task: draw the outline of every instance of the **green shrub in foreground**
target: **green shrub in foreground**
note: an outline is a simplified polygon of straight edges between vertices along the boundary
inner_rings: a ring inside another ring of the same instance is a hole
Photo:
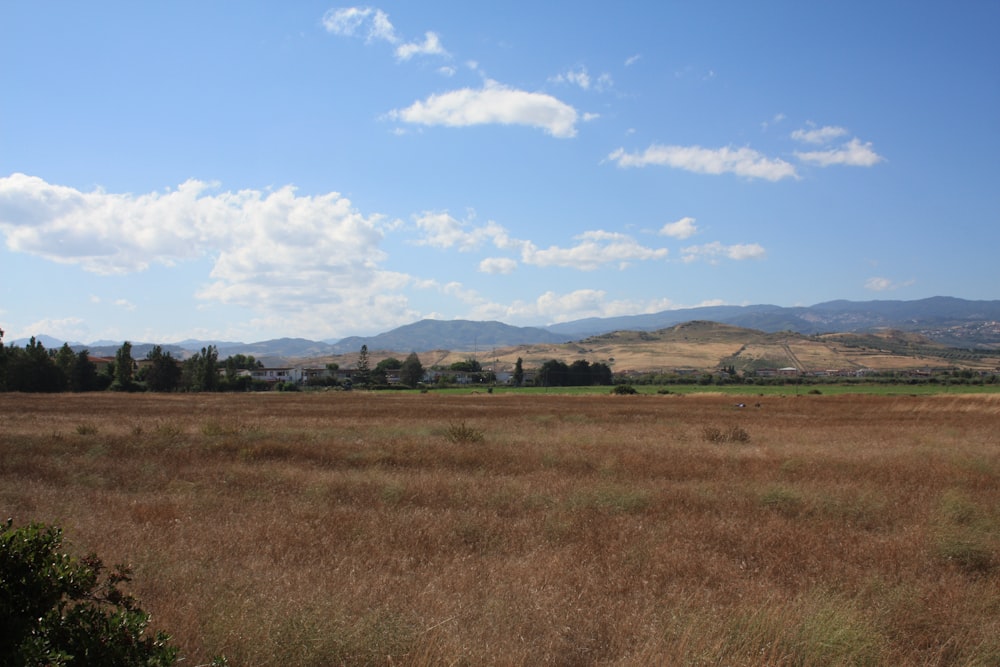
[[[121,590],[120,585],[130,580],[129,569],[120,565],[108,573],[96,555],[77,558],[62,552],[62,534],[60,529],[36,523],[16,529],[9,518],[0,534],[0,628],[5,628],[6,637],[0,644],[0,664],[14,666],[39,666],[90,665],[159,667],[175,664],[178,649],[168,644],[169,637],[160,631],[154,636],[144,636],[151,617],[139,607],[136,599]]]

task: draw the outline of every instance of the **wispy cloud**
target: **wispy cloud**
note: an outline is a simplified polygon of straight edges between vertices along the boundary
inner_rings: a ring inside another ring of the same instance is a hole
[[[796,152],[795,156],[802,161],[823,167],[835,165],[870,167],[886,159],[875,152],[871,142],[863,143],[856,137],[845,143],[835,146],[828,146],[834,141],[849,134],[848,129],[837,126],[829,126],[817,127],[810,125],[810,127],[793,131],[790,136],[797,141],[818,146],[827,146],[818,150]]]
[[[520,90],[506,86],[488,79],[480,89],[465,88],[431,96],[425,100],[415,102],[408,107],[391,111],[386,115],[392,119],[408,123],[433,126],[464,127],[489,124],[520,125],[539,128],[556,138],[571,138],[577,134],[576,123],[581,117],[573,107],[547,94]]]
[[[335,35],[351,37],[361,35],[369,42],[377,40],[393,43],[398,43],[399,39],[386,13],[381,10],[368,7],[346,7],[328,10],[322,18],[322,24],[327,31]]]
[[[867,280],[864,286],[866,290],[879,292],[884,291],[890,291],[914,284],[914,280],[903,281],[899,282],[883,277],[872,277]]]
[[[871,142],[863,143],[856,137],[849,142],[841,146],[818,151],[800,152],[795,153],[796,157],[802,161],[824,167],[835,165],[871,167],[886,159],[873,150]]]
[[[673,222],[665,224],[659,231],[659,234],[683,240],[693,236],[697,231],[696,220],[691,217],[685,217]]]
[[[625,60],[624,65],[627,67],[631,66],[638,62],[642,58],[641,54],[636,54],[629,57]]]
[[[586,67],[581,66],[550,78],[554,83],[575,85],[584,90],[594,90],[600,92],[607,91],[613,87],[613,80],[610,74],[606,73],[602,73],[595,79],[591,77]]]
[[[445,56],[449,55],[441,44],[439,37],[436,33],[427,31],[423,42],[413,42],[400,45],[396,50],[396,56],[401,60],[408,60],[415,55],[438,55]]]
[[[550,246],[544,249],[537,248],[532,242],[521,242],[521,258],[524,263],[544,267],[556,266],[588,271],[597,269],[608,264],[616,264],[621,268],[626,268],[631,262],[665,259],[669,251],[665,248],[650,248],[643,246],[630,236],[624,234],[595,230],[574,237],[579,243],[569,247]]]
[[[722,258],[733,260],[762,259],[766,256],[766,250],[757,243],[725,245],[717,241],[711,243],[686,247],[682,249],[682,259],[686,262],[692,262],[699,259],[703,259],[713,263]]]
[[[467,251],[478,248],[488,242],[498,249],[517,253],[518,262],[512,259],[489,258],[480,263],[480,270],[487,273],[511,273],[519,263],[541,267],[558,267],[590,271],[609,265],[617,265],[623,269],[633,262],[664,259],[668,253],[668,249],[645,247],[626,234],[601,230],[591,230],[574,237],[575,244],[568,246],[550,246],[542,249],[530,240],[512,238],[504,227],[492,221],[478,227],[456,219],[446,212],[424,214],[416,219],[416,226],[421,236],[413,244]]]
[[[727,147],[716,149],[709,149],[698,146],[683,146],[654,144],[641,153],[628,153],[622,147],[609,154],[608,159],[616,162],[619,167],[667,166],[697,173],[716,175],[730,173],[748,178],[757,178],[773,181],[797,177],[795,167],[784,160],[769,158],[754,150],[746,147],[734,149]]]
[[[833,126],[825,126],[818,128],[802,129],[796,130],[791,133],[791,137],[795,140],[813,144],[825,144],[836,138],[846,135],[848,132],[845,128]]]
[[[449,55],[442,45],[438,34],[431,31],[425,32],[424,41],[403,42],[385,11],[369,7],[347,7],[328,10],[321,19],[325,29],[332,34],[347,37],[364,36],[366,43],[381,41],[396,45],[395,54],[398,60],[405,61],[417,55],[432,55],[445,56]]]

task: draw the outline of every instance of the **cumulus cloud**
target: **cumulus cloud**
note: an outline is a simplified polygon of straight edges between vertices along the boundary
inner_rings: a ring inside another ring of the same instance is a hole
[[[859,139],[854,138],[849,142],[841,146],[825,150],[804,152],[796,152],[795,154],[800,160],[823,167],[836,165],[871,167],[886,159],[879,155],[873,150],[871,142],[862,143]]]
[[[730,173],[749,178],[760,178],[772,181],[797,177],[794,166],[780,159],[771,159],[752,149],[746,147],[734,149],[729,147],[709,149],[698,146],[683,146],[654,144],[641,153],[627,153],[622,147],[616,150],[607,157],[621,167],[644,167],[652,165],[673,167],[697,173],[716,175]]]
[[[522,125],[539,128],[556,138],[570,138],[576,135],[576,124],[580,116],[574,108],[547,94],[520,90],[506,86],[488,79],[480,89],[465,88],[429,96],[426,100],[414,102],[410,107],[389,111],[388,118],[412,124],[460,127],[489,124]]]
[[[697,227],[695,224],[695,218],[689,217],[685,217],[673,222],[667,223],[660,229],[659,234],[676,238],[681,240],[686,239],[697,233]]]
[[[174,190],[138,195],[109,193],[102,190],[87,192],[48,183],[37,177],[16,174],[0,179],[0,230],[10,251],[32,254],[57,262],[77,265],[86,271],[105,275],[135,273],[155,264],[166,265],[207,257],[214,261],[209,282],[196,295],[207,301],[247,306],[271,314],[295,312],[320,319],[335,315],[362,318],[373,302],[388,302],[400,315],[408,312],[397,294],[411,278],[380,268],[386,257],[381,248],[384,222],[377,216],[366,217],[352,207],[351,202],[334,192],[315,196],[300,195],[290,186],[271,191],[250,190],[222,191],[216,186],[191,179]]]
[[[479,265],[479,271],[483,273],[492,274],[511,274],[517,267],[517,261],[509,258],[500,257],[484,258]]]
[[[691,246],[682,249],[682,261],[689,262],[704,259],[712,263],[717,262],[720,257],[733,260],[762,259],[766,256],[766,250],[757,243],[725,245],[717,241],[706,244]]]
[[[491,241],[499,247],[505,247],[506,230],[496,223],[491,221],[482,227],[474,227],[467,222],[459,221],[446,212],[426,212],[415,219],[416,226],[422,237],[413,242],[417,245],[423,245],[440,248],[456,248],[460,251],[469,251],[480,247],[484,242]]]

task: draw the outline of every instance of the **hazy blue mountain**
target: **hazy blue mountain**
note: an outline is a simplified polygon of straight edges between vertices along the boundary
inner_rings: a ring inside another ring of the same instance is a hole
[[[333,344],[337,354],[344,354],[358,351],[362,345],[367,345],[370,350],[390,350],[398,352],[417,352],[437,349],[456,350],[488,350],[492,348],[545,342],[552,343],[568,342],[572,337],[533,327],[517,327],[494,321],[483,322],[464,320],[432,320],[428,319],[394,329],[388,332],[370,337],[352,337],[343,339]]]
[[[517,327],[494,321],[444,320],[422,320],[371,337],[351,337],[334,341],[314,341],[301,338],[283,338],[253,343],[188,340],[161,347],[181,360],[209,345],[215,345],[221,359],[237,354],[249,354],[259,359],[306,358],[355,353],[365,344],[371,351],[386,350],[401,354],[439,349],[462,351],[485,351],[498,347],[574,341],[615,331],[653,331],[696,320],[711,321],[768,332],[789,331],[805,334],[844,332],[867,332],[886,328],[919,333],[933,340],[957,347],[1000,346],[1000,300],[973,301],[950,297],[934,297],[912,301],[879,300],[860,302],[837,300],[806,307],[784,307],[772,305],[716,306],[663,311],[658,313],[608,318],[590,318],[555,324],[547,327]],[[114,356],[121,345],[120,341],[97,341],[88,345],[71,343],[73,350],[88,349],[92,356]],[[133,343],[132,354],[135,359],[142,359],[154,345],[150,343]],[[64,341],[40,334],[36,339],[48,349],[59,349]],[[23,347],[29,339],[17,339],[7,344]]]

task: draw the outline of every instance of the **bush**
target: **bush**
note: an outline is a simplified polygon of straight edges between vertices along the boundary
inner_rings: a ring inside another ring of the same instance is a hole
[[[615,395],[633,395],[638,393],[636,389],[632,385],[626,384],[619,384],[614,387],[611,393]]]
[[[716,443],[746,443],[750,441],[750,435],[744,428],[737,426],[732,426],[726,429],[722,429],[717,427],[707,426],[702,430],[703,439],[709,442]]]
[[[485,436],[482,430],[468,425],[464,422],[456,424],[449,424],[445,431],[445,437],[451,442],[457,444],[477,443],[483,441]]]
[[[0,535],[0,627],[4,628],[5,639],[0,643],[0,665],[97,665],[120,666],[142,665],[156,667],[176,664],[178,649],[168,644],[169,637],[160,631],[154,636],[145,636],[150,617],[132,596],[122,591],[120,585],[130,580],[130,570],[120,565],[106,574],[102,562],[94,555],[78,559],[62,552],[62,535],[60,529],[37,523],[17,529],[9,518]]]

